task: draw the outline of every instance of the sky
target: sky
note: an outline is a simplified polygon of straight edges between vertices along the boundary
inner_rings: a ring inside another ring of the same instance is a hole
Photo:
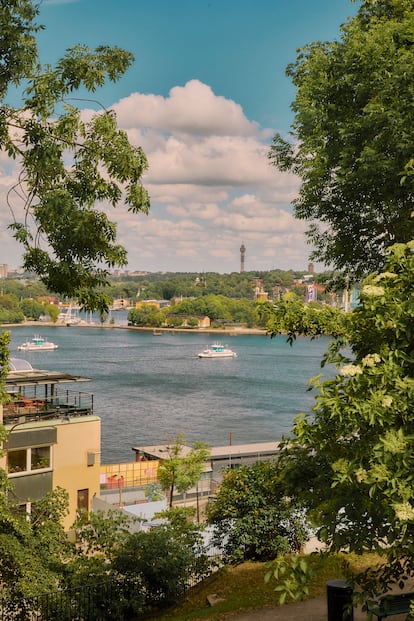
[[[101,104],[116,111],[119,127],[126,130],[132,143],[144,149],[150,166],[142,180],[151,197],[150,215],[129,214],[123,205],[115,210],[103,207],[117,224],[118,239],[128,250],[128,269],[132,271],[211,272],[230,273],[240,271],[240,245],[245,245],[245,270],[264,271],[275,269],[307,271],[311,249],[304,234],[308,223],[294,219],[291,203],[299,191],[299,179],[289,173],[281,173],[269,164],[267,156],[275,132],[287,135],[293,120],[291,105],[296,92],[285,72],[286,66],[296,58],[297,49],[315,40],[333,40],[339,37],[341,24],[357,12],[358,4],[347,0],[146,0],[42,0],[38,22],[45,26],[38,39],[42,62],[54,64],[72,45],[80,43],[93,47],[103,44],[119,46],[134,53],[135,62],[118,83],[106,85],[91,96]],[[7,230],[11,213],[1,210],[0,261],[16,268],[21,260],[20,249]],[[0,154],[0,197],[2,201],[19,171],[7,165],[6,158]],[[99,108],[91,102],[83,101],[78,104],[87,114]],[[316,272],[325,267],[315,263]]]

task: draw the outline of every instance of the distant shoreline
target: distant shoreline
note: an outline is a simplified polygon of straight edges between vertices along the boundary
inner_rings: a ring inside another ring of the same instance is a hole
[[[158,328],[133,326],[128,325],[112,324],[105,323],[101,324],[78,324],[75,326],[68,326],[51,322],[27,321],[17,324],[2,324],[0,328],[4,329],[16,327],[41,327],[64,328],[76,327],[83,328],[125,329],[142,332],[154,332],[154,330],[163,334],[174,333],[193,333],[215,335],[218,337],[223,336],[227,336],[268,335],[267,330],[256,328],[230,327],[221,329],[205,328],[172,328],[162,327]]]

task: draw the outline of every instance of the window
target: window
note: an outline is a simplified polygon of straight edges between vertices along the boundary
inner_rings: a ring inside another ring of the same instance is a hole
[[[84,509],[84,510],[88,511],[89,509],[89,489],[83,489],[77,491],[77,509],[80,510]]]
[[[7,459],[8,467],[8,471],[10,475],[15,475],[26,474],[35,471],[51,469],[51,446],[42,446],[40,447],[31,447],[23,449],[19,449],[9,450]]]
[[[45,468],[50,468],[50,446],[45,446],[43,447],[31,448],[31,470],[35,470]]]
[[[18,450],[9,451],[8,456],[8,473],[15,473],[20,472],[27,471],[27,449],[20,449]]]

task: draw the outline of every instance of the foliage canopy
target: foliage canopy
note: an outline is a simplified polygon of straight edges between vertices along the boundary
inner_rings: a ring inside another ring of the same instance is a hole
[[[361,303],[349,316],[346,333],[333,340],[326,359],[338,366],[336,377],[324,381],[320,376],[312,380],[312,384],[318,391],[312,413],[297,418],[293,430],[293,437],[286,441],[282,454],[286,492],[305,504],[313,521],[319,528],[319,537],[334,551],[346,549],[355,552],[374,551],[385,558],[384,566],[359,578],[364,581],[364,592],[368,595],[379,588],[384,593],[391,584],[403,582],[414,575],[413,549],[414,527],[413,443],[414,435],[414,296],[412,284],[414,276],[414,242],[391,246],[384,271],[370,277],[365,282],[361,294]]]
[[[184,436],[178,435],[175,441],[169,448],[168,457],[164,458],[158,469],[158,479],[161,486],[168,493],[170,506],[172,506],[174,491],[183,494],[196,485],[200,479],[204,468],[204,463],[208,459],[209,453],[208,445],[200,441],[195,442],[191,448],[187,451],[184,442]]]
[[[35,35],[39,28],[35,23],[39,6],[30,0],[12,0],[2,4],[0,19],[0,150],[19,165],[21,171],[7,198],[12,217],[11,230],[24,249],[24,268],[38,275],[50,290],[79,300],[85,308],[106,308],[107,300],[101,289],[107,284],[108,268],[126,264],[126,250],[116,242],[116,226],[96,204],[116,206],[123,201],[131,212],[149,212],[149,198],[140,181],[148,165],[142,148],[131,145],[125,132],[118,129],[114,111],[103,110],[87,119],[70,99],[82,87],[92,94],[108,79],[115,82],[133,62],[133,55],[117,47],[99,46],[94,51],[80,44],[70,48],[54,67],[40,65]],[[12,84],[22,94],[20,107],[13,107],[7,103],[7,95]]]
[[[215,541],[223,550],[226,559],[232,562],[243,560],[270,560],[278,555],[300,550],[307,537],[307,531],[305,521],[296,504],[285,496],[283,484],[280,477],[280,469],[276,462],[258,462],[251,465],[243,465],[235,470],[228,470],[217,490],[216,500],[207,506],[207,522],[214,525]]]
[[[292,130],[294,140],[290,142],[280,135],[275,136],[269,155],[272,162],[281,170],[289,170],[300,176],[302,183],[299,197],[294,203],[296,217],[309,221],[308,237],[315,249],[311,257],[359,277],[382,267],[387,247],[397,242],[406,242],[414,238],[414,221],[410,216],[413,209],[413,176],[414,102],[412,94],[414,79],[414,7],[412,2],[404,0],[364,0],[356,16],[342,26],[340,40],[332,42],[313,42],[300,50],[294,63],[288,66],[287,72],[296,88],[296,96],[292,106],[295,115]]]

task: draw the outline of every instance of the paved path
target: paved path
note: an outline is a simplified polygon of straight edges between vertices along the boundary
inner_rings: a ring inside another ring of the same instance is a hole
[[[302,602],[294,602],[286,604],[282,606],[257,610],[249,612],[245,611],[237,614],[233,614],[225,617],[225,621],[328,621],[327,600],[325,595]],[[367,613],[363,612],[359,609],[354,609],[353,614],[353,621],[367,621],[368,617]],[[403,615],[392,616],[392,621],[406,621],[407,617],[404,613]],[[340,615],[335,614],[331,621],[339,621]],[[214,617],[209,617],[210,621],[215,621]],[[223,619],[222,616],[217,619]]]
[[[327,621],[328,617],[326,595],[301,602],[294,602],[273,608],[269,608],[248,612],[247,611],[226,617],[226,620],[233,621]],[[367,614],[363,613],[359,610],[354,610],[354,621],[367,621]],[[397,617],[393,617],[393,621],[397,621]]]

